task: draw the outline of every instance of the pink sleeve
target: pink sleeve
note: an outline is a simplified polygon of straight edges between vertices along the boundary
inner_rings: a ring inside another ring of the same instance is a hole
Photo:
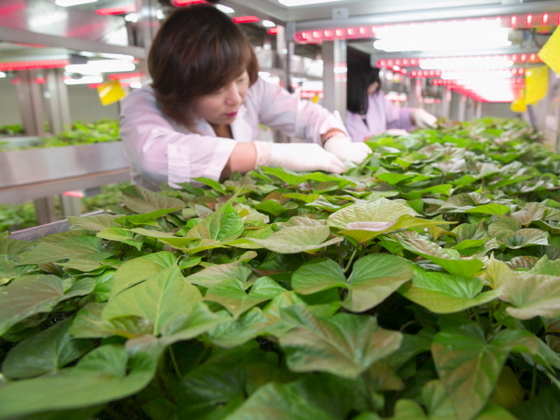
[[[179,126],[171,121],[162,114],[157,105],[151,88],[142,88],[131,93],[123,100],[120,118],[120,128],[127,155],[130,162],[133,179],[141,182],[145,178],[147,184],[156,184],[166,183],[175,188],[178,183],[189,182],[192,178],[201,177],[206,177],[218,180],[235,146],[236,142],[230,139],[202,135],[186,132],[185,129],[178,131]]]

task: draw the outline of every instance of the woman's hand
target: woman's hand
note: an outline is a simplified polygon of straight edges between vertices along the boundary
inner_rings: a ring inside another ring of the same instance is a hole
[[[336,155],[327,151],[317,144],[303,143],[273,143],[258,141],[252,143],[255,147],[257,156],[256,161],[256,166],[284,167],[283,168],[295,171],[313,171],[320,170],[338,174],[346,171],[347,167]]]
[[[352,142],[350,138],[344,133],[340,132],[329,138],[325,141],[324,146],[325,150],[338,156],[341,160],[345,160],[357,163],[360,163],[366,159],[368,155],[372,152],[369,146],[361,142]]]
[[[413,124],[420,128],[436,128],[437,117],[420,108],[416,108],[418,109],[413,110],[411,114],[410,113],[411,119]]]

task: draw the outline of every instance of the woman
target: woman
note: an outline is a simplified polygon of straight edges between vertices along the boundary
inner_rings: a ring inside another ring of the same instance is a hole
[[[417,127],[422,128],[435,127],[437,118],[420,108],[400,108],[387,99],[381,89],[381,81],[379,75],[380,69],[371,67],[368,56],[349,55],[348,59],[347,88],[347,102],[346,127],[353,142],[361,142],[371,137],[385,132],[389,134],[405,134]]]
[[[133,182],[156,191],[163,182],[175,188],[198,177],[205,177],[217,180],[226,178],[234,171],[247,172],[258,166],[282,167],[297,171],[321,170],[336,173],[344,172],[346,167],[343,161],[361,162],[371,152],[367,146],[357,147],[351,141],[341,120],[320,106],[297,98],[280,87],[267,83],[258,77],[258,64],[251,45],[241,29],[224,14],[211,4],[198,4],[174,10],[160,28],[153,41],[148,58],[148,67],[152,80],[151,85],[133,92],[123,100],[121,114],[121,133],[130,163]],[[260,123],[289,135],[310,143],[274,143],[258,140]]]

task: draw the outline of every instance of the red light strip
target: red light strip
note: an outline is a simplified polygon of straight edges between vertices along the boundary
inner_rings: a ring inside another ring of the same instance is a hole
[[[325,40],[342,39],[371,38],[380,26],[361,26],[357,27],[343,27],[332,29],[320,29],[295,32],[294,40],[299,43],[307,44],[320,43]],[[520,15],[510,15],[497,17],[500,21],[501,25],[505,27],[518,28],[532,28],[546,26],[556,26],[560,25],[560,13],[553,13],[528,14]],[[465,19],[472,21],[488,19],[486,18],[478,19]],[[382,25],[385,26],[396,26],[397,24],[392,25]]]
[[[441,70],[411,70],[408,75],[412,78],[433,78],[440,77],[442,72]],[[525,76],[525,68],[512,68],[508,69],[512,77],[519,76]],[[483,72],[500,71],[502,70],[473,70],[473,72],[479,71]],[[449,73],[453,74],[453,71],[449,71]]]
[[[10,62],[0,62],[0,71],[12,71],[25,70],[38,69],[59,68],[64,67],[71,63],[66,59],[61,59],[59,60],[42,60],[32,61]]]
[[[274,27],[276,28],[269,28],[267,29],[267,33],[270,35],[274,35],[278,34],[278,28]]]
[[[421,59],[415,58],[405,58],[401,59],[385,59],[376,61],[376,66],[382,68],[387,68],[391,69],[395,66],[402,67],[415,67],[419,66]],[[503,57],[512,61],[517,64],[528,63],[540,63],[542,61],[535,52],[531,54],[514,54],[501,56],[497,55],[491,56],[483,56],[484,57],[490,57],[501,58]],[[453,57],[429,57],[432,58],[437,58],[442,59],[447,58],[454,59],[467,58],[467,56],[455,56]],[[481,56],[468,56],[468,58],[476,58]]]
[[[127,5],[123,6],[100,9],[96,9],[96,13],[100,15],[114,15],[127,13],[131,13],[136,11],[136,7],[133,3],[132,5]]]
[[[137,72],[139,73],[117,73],[108,75],[108,79],[114,81],[123,79],[140,78],[143,76],[143,73]]]
[[[232,18],[233,22],[238,23],[248,23],[257,22],[261,20],[258,17],[254,16],[237,16],[239,17],[234,17]]]
[[[186,6],[192,4],[206,3],[206,1],[204,0],[173,0],[172,3],[174,5],[179,7],[182,6]]]

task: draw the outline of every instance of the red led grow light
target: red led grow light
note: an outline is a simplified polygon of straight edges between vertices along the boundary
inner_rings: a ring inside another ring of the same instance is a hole
[[[100,15],[115,15],[120,14],[131,13],[136,11],[136,6],[133,4],[129,5],[126,5],[122,6],[114,7],[99,9],[96,10],[96,13]]]
[[[375,26],[367,26],[332,28],[301,31],[295,33],[294,40],[299,43],[320,43],[325,40],[342,39],[371,38],[381,26],[395,26],[393,25],[379,25]],[[548,13],[535,13],[515,15],[508,15],[496,17],[500,22],[501,26],[515,28],[536,28],[560,25],[560,13],[556,12]],[[481,18],[477,20],[484,20],[488,18]],[[478,19],[467,19],[473,21]]]
[[[172,3],[174,5],[180,7],[180,6],[184,6],[192,4],[206,3],[206,1],[204,0],[173,0]]]
[[[71,63],[66,59],[60,59],[58,60],[39,60],[31,61],[9,62],[0,62],[0,71],[14,71],[25,70],[38,69],[59,68],[64,67]]]
[[[236,17],[233,17],[232,20],[236,23],[248,23],[257,22],[261,20],[258,17],[254,16],[240,16]]]

